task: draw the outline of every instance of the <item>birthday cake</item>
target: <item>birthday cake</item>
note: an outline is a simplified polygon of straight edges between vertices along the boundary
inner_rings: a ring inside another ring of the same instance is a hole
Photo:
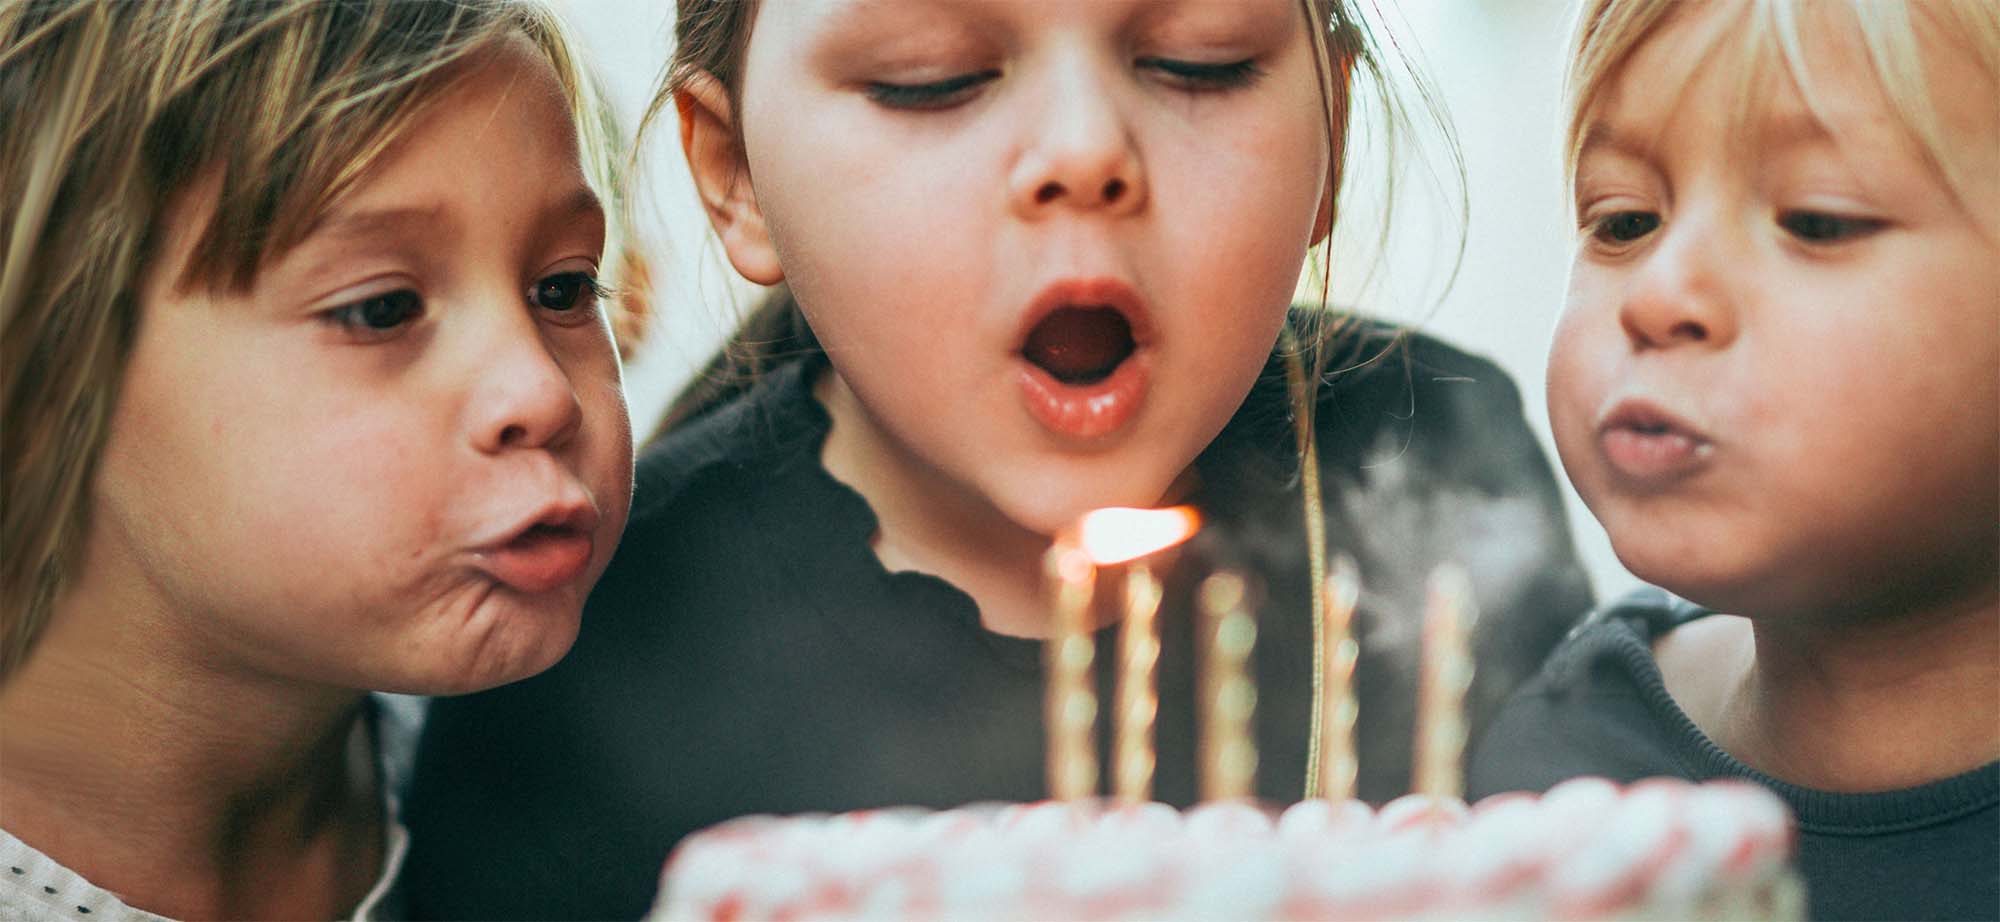
[[[1200,586],[1202,805],[1184,812],[1152,800],[1156,583],[1142,564],[1127,571],[1113,718],[1113,800],[1099,799],[1093,648],[1085,628],[1098,566],[1137,559],[1193,532],[1195,516],[1183,510],[1100,510],[1084,518],[1079,546],[1058,542],[1046,560],[1055,615],[1046,653],[1049,802],[928,811],[912,808],[730,821],[682,841],[669,858],[651,920],[909,918],[964,920],[1065,919],[1802,919],[1803,889],[1788,865],[1794,837],[1788,809],[1774,794],[1749,784],[1651,779],[1624,788],[1600,779],[1575,779],[1540,795],[1505,794],[1469,807],[1460,799],[1465,723],[1462,699],[1473,669],[1465,640],[1474,595],[1463,571],[1447,565],[1434,574],[1424,623],[1412,794],[1376,810],[1351,798],[1355,774],[1353,671],[1356,647],[1346,628],[1360,590],[1354,563],[1336,560],[1314,618],[1325,644],[1322,705],[1311,733],[1321,750],[1307,799],[1281,812],[1248,799],[1258,760],[1249,729],[1256,696],[1246,667],[1257,629],[1245,580],[1228,572],[1212,573]],[[1109,524],[1112,536],[1137,535],[1125,549],[1093,549],[1093,526]]]
[[[1793,836],[1788,811],[1774,795],[1748,784],[1649,780],[1623,788],[1599,779],[1579,779],[1540,795],[1500,795],[1468,808],[1460,801],[1411,795],[1375,811],[1360,802],[1304,801],[1279,813],[1241,801],[1204,804],[1185,812],[1157,803],[1120,805],[1098,800],[978,806],[938,812],[904,809],[787,818],[753,817],[731,821],[682,842],[667,864],[654,920],[910,918],[975,919],[1539,919],[1799,919],[1804,913],[1803,889],[1788,865]]]

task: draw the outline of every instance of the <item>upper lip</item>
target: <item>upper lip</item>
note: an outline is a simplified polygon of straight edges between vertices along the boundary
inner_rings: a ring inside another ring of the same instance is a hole
[[[588,535],[593,533],[601,515],[593,503],[581,496],[567,496],[548,501],[527,515],[514,520],[512,526],[504,531],[502,537],[490,543],[488,547],[500,547],[519,539],[536,528],[548,528]]]
[[[1015,338],[1016,352],[1024,347],[1036,326],[1052,312],[1067,307],[1106,307],[1118,311],[1129,325],[1135,352],[1153,342],[1154,332],[1150,316],[1143,299],[1131,286],[1121,280],[1108,277],[1060,279],[1044,287],[1031,302],[1023,316]]]
[[[1615,402],[1601,417],[1597,430],[1601,433],[1618,429],[1663,430],[1687,437],[1696,441],[1708,441],[1707,437],[1698,426],[1648,400],[1627,398]]]

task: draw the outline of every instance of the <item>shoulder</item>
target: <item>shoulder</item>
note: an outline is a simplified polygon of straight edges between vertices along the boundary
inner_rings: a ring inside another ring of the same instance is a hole
[[[673,513],[668,510],[698,492],[693,485],[719,480],[755,481],[763,474],[794,459],[801,452],[815,445],[829,427],[824,412],[811,395],[811,382],[819,364],[807,357],[778,366],[757,382],[710,411],[665,434],[642,450],[635,469],[635,491],[629,529]]]
[[[1660,590],[1647,587],[1600,608],[1578,623],[1548,657],[1539,671],[1503,705],[1472,754],[1469,788],[1476,796],[1508,790],[1542,790],[1568,778],[1595,774],[1623,782],[1654,775],[1694,776],[1694,754],[1687,748],[1687,728],[1668,694],[1652,652],[1653,638],[1696,616],[1698,610]]]
[[[1478,478],[1494,471],[1492,457],[1505,452],[1537,470],[1546,470],[1545,461],[1527,426],[1519,391],[1511,377],[1494,362],[1431,335],[1380,321],[1355,317],[1331,344],[1318,401],[1316,426],[1323,441],[1337,438],[1336,455],[1346,446],[1355,463],[1380,463],[1414,452],[1432,465]],[[1453,463],[1455,459],[1479,458],[1478,464]],[[1508,474],[1524,473],[1510,466]]]

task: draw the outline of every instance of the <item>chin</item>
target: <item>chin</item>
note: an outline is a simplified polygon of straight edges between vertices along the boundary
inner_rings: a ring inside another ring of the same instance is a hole
[[[1002,507],[1002,512],[1012,521],[1034,533],[1051,537],[1072,527],[1086,514],[1097,509],[1111,507],[1151,508],[1161,505],[1171,478],[1154,487],[1151,483],[1142,483],[1135,477],[1119,477],[1114,483],[1102,484],[1079,478],[1064,482],[1035,481],[1012,495],[1021,501]]]
[[[481,691],[534,676],[556,664],[574,644],[581,621],[581,601],[544,599],[540,605],[515,603],[505,611],[487,614],[491,621],[483,624],[484,630],[472,635],[473,624],[465,625],[469,634],[453,638],[451,650],[435,650],[420,663],[413,664],[411,687],[381,689],[423,695],[455,695]]]

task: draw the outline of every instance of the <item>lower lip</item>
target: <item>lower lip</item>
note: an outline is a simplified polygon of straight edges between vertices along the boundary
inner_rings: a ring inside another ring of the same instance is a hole
[[[1615,428],[1604,431],[1600,436],[1600,446],[1604,456],[1614,469],[1627,479],[1643,483],[1660,484],[1691,475],[1706,465],[1713,449],[1710,443],[1681,432],[1647,432],[1631,429]]]
[[[531,594],[544,593],[572,583],[584,574],[592,557],[593,539],[585,532],[537,532],[516,539],[484,553],[482,557],[486,571],[500,582],[518,591]]]
[[[1082,441],[1099,439],[1118,431],[1129,423],[1143,404],[1149,388],[1149,361],[1142,352],[1127,357],[1107,378],[1086,384],[1064,383],[1039,366],[1021,359],[1020,390],[1024,406],[1030,415],[1049,432],[1067,439]]]

